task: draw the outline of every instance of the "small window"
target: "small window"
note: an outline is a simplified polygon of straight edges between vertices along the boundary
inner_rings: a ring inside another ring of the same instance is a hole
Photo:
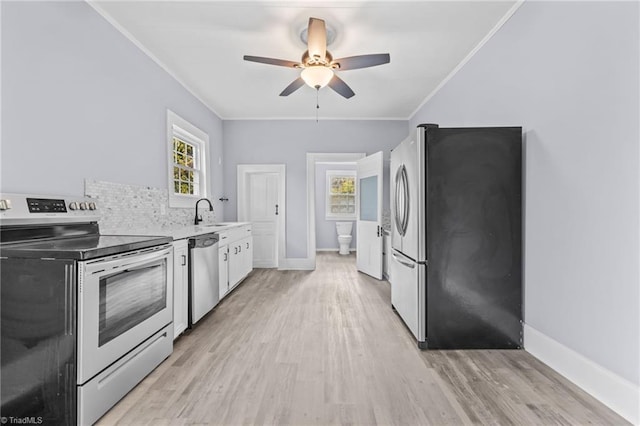
[[[169,178],[168,187],[170,207],[193,207],[195,201],[200,198],[207,197],[207,151],[209,140],[207,134],[172,112],[167,110],[167,128],[169,144]]]
[[[326,220],[356,219],[356,180],[356,172],[347,170],[339,171],[328,170],[326,174]]]
[[[200,149],[199,144],[186,141],[175,135],[173,137],[173,188],[174,194],[185,195],[195,195],[199,194],[200,186],[200,175],[201,171],[200,162]]]

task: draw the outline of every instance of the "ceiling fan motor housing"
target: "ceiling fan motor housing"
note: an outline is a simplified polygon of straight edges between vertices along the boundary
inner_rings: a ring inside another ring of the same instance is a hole
[[[330,52],[326,50],[325,58],[321,58],[317,56],[313,56],[313,57],[309,55],[309,51],[307,49],[302,56],[301,63],[303,67],[320,66],[324,66],[328,67],[335,68],[339,67],[339,65],[335,66],[332,64],[333,58]]]

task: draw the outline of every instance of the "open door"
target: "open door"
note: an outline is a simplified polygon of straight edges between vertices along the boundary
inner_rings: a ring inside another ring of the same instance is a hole
[[[357,268],[360,271],[378,279],[382,279],[383,262],[382,233],[382,190],[383,168],[383,154],[381,151],[357,161],[357,189],[358,199],[356,204],[357,224],[357,246],[356,250]]]

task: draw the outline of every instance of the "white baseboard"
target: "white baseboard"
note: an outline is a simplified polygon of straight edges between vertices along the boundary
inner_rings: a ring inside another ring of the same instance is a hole
[[[578,386],[633,424],[636,425],[640,424],[640,387],[616,374],[533,328],[524,324],[524,344],[525,350]]]
[[[312,259],[306,258],[286,258],[279,264],[278,270],[315,270],[315,264]]]
[[[339,250],[339,248],[326,248],[322,249],[316,249],[316,252],[338,252]],[[349,248],[350,252],[354,252],[357,250],[354,248]]]

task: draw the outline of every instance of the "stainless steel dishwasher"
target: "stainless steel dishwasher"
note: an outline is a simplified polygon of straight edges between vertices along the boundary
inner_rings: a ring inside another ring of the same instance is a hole
[[[189,241],[189,257],[190,261],[189,280],[189,325],[190,327],[198,321],[216,306],[219,301],[219,278],[218,255],[218,234],[210,233],[192,237]]]

